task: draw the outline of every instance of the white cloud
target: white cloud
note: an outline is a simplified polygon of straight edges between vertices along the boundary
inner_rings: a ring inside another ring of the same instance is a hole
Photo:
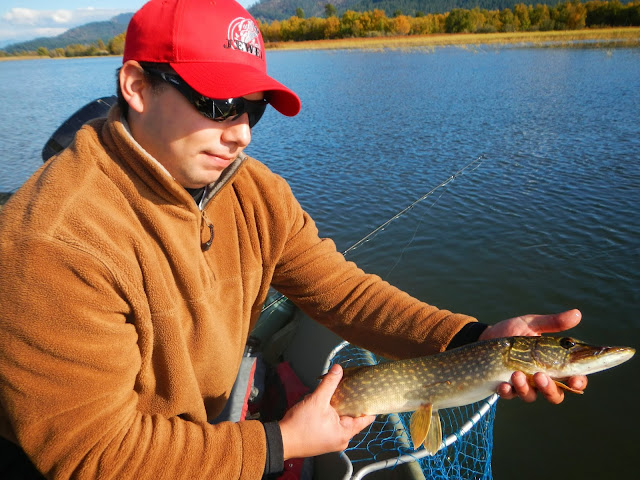
[[[14,7],[2,15],[2,20],[8,24],[13,25],[43,26],[58,25],[64,25],[70,27],[93,21],[107,20],[116,15],[123,12],[122,10],[89,8],[81,8],[73,10],[62,9],[54,10],[37,10],[25,8]]]
[[[72,11],[68,10],[57,10],[51,13],[51,20],[59,24],[68,24],[72,21],[74,16]]]
[[[37,22],[38,12],[32,9],[22,8],[16,7],[11,9],[2,16],[2,20],[14,25],[35,25]]]

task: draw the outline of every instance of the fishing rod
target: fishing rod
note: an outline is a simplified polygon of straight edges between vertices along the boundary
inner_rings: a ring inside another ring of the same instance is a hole
[[[417,199],[406,207],[395,214],[387,220],[342,252],[342,255],[346,257],[346,255],[368,241],[378,233],[386,228],[390,224],[411,210],[417,205],[432,195],[438,190],[444,187],[462,175],[468,170],[472,171],[478,168],[486,156],[483,154],[467,164],[454,173],[445,180],[434,187],[429,191]],[[281,294],[268,305],[264,305],[261,311],[262,313],[277,304],[281,303],[286,300],[285,296]]]

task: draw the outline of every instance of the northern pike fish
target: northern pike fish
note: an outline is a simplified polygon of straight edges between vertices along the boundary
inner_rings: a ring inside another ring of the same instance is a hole
[[[582,391],[572,389],[559,381],[575,375],[586,375],[614,367],[630,359],[635,353],[635,349],[628,347],[593,346],[569,337],[540,336],[536,337],[523,336],[496,339],[478,342],[430,356],[383,363],[371,366],[345,368],[343,377],[331,400],[331,404],[339,414],[353,417],[414,411],[410,424],[411,439],[415,449],[424,444],[426,450],[432,454],[437,452],[442,442],[442,430],[438,409],[462,406],[479,401],[493,394],[501,382],[508,382],[514,371],[523,371],[531,383],[534,373],[543,372],[550,376],[559,387],[577,393]]]

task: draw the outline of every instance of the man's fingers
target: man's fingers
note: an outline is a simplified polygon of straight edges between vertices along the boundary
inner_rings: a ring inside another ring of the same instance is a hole
[[[573,377],[568,378],[566,383],[569,387],[573,389],[582,391],[585,390],[588,382],[588,380],[586,376],[573,376]]]
[[[576,309],[571,310],[556,314],[548,315],[534,315],[528,322],[530,328],[540,334],[545,333],[551,333],[564,331],[574,327],[581,321],[581,312]]]
[[[375,420],[376,416],[372,415],[367,415],[359,417],[353,418],[354,417],[344,416],[340,417],[340,423],[343,429],[343,431],[346,435],[344,444],[342,449],[346,449],[350,440],[357,434],[367,427]]]
[[[514,372],[511,378],[511,383],[514,389],[515,394],[518,396],[524,401],[528,403],[535,401],[537,396],[536,390],[530,385],[527,378],[524,373],[518,371]]]
[[[341,417],[341,423],[344,427],[352,432],[351,435],[352,436],[356,434],[365,428],[369,425],[375,420],[376,416],[374,415],[366,415],[359,417],[354,417],[356,418],[345,416]]]
[[[497,390],[497,392],[501,398],[508,400],[515,398],[517,395],[512,385],[506,382],[500,384]]]
[[[563,402],[565,394],[564,389],[559,387],[546,373],[539,372],[529,378],[522,372],[517,371],[513,373],[509,383],[503,383],[498,386],[497,392],[501,398],[508,399],[519,397],[524,401],[529,403],[535,401],[539,391],[549,403],[556,404]],[[572,389],[580,391],[585,389],[588,381],[586,376],[574,376],[566,379],[566,385]]]
[[[533,378],[534,383],[535,387],[549,402],[553,404],[557,404],[561,403],[564,399],[564,391],[557,386],[546,374],[540,373],[536,373]]]

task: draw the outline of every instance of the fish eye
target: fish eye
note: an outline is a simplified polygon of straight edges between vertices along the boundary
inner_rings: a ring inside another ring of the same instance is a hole
[[[559,342],[562,347],[566,349],[569,349],[575,346],[576,343],[575,342],[572,338],[567,337],[563,337]]]

